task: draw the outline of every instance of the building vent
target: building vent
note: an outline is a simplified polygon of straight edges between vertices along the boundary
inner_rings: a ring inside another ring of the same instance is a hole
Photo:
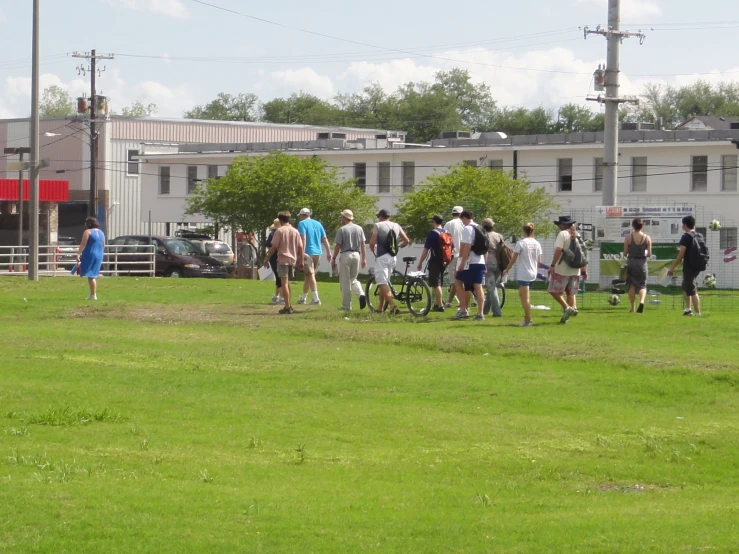
[[[447,132],[443,132],[441,138],[444,139],[454,139],[458,138],[463,139],[467,139],[471,138],[471,133],[466,131],[449,131]]]
[[[317,140],[330,139],[346,139],[346,134],[337,132],[321,132],[317,133]]]
[[[657,125],[655,123],[638,122],[634,123],[622,123],[621,129],[625,131],[652,131],[657,129]]]

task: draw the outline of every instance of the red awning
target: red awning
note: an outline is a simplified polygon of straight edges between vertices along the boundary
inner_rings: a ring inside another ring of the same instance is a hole
[[[40,180],[39,187],[39,200],[42,202],[67,202],[69,199],[69,182],[65,180]],[[0,179],[0,201],[18,201],[18,179]],[[24,179],[23,200],[27,202],[30,201],[30,181]]]

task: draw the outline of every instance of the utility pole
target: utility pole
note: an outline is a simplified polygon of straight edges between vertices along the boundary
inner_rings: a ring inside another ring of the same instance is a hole
[[[98,103],[96,84],[96,77],[105,70],[105,66],[101,71],[97,67],[97,60],[110,60],[114,59],[114,55],[97,55],[96,50],[93,49],[89,52],[74,52],[71,57],[87,59],[91,62],[89,67],[91,84],[90,101],[89,107],[90,113],[90,174],[89,178],[90,184],[90,188],[88,212],[88,217],[97,217],[97,172],[98,142],[99,134],[97,130],[96,120]],[[84,73],[84,68],[81,68],[81,72]]]
[[[28,277],[29,281],[39,281],[39,211],[40,207],[39,198],[39,165],[40,161],[39,130],[39,97],[40,75],[39,65],[40,5],[40,0],[33,0],[32,58],[32,88],[30,132],[30,203],[29,210],[30,224]]]
[[[624,38],[637,37],[642,45],[646,36],[640,32],[620,31],[620,0],[608,0],[608,28],[604,29],[599,25],[594,31],[585,26],[584,31],[585,39],[590,34],[597,34],[607,37],[607,63],[605,71],[605,97],[589,98],[587,100],[600,102],[605,104],[604,152],[603,161],[603,182],[602,201],[604,206],[615,206],[617,202],[618,152],[618,142],[619,124],[618,115],[620,104],[627,103],[639,103],[635,98],[619,98],[620,54],[620,45]]]
[[[23,189],[24,157],[25,154],[31,154],[31,147],[7,147],[3,149],[5,155],[19,155],[19,162],[18,199],[18,240],[17,245],[22,247],[23,243]]]

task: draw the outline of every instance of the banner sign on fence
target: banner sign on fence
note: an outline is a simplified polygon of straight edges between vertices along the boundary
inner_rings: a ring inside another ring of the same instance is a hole
[[[626,264],[626,260],[623,256],[623,242],[617,243],[604,242],[600,244],[600,271],[601,275],[618,276],[620,272],[621,267]],[[677,256],[680,246],[676,243],[653,243],[652,248],[652,256],[648,261],[648,273],[651,275],[657,275],[662,268],[670,266]],[[675,274],[681,274],[682,268],[682,263],[675,270]]]
[[[691,215],[695,216],[695,206],[598,206],[595,211],[597,232],[596,240],[605,241],[614,241],[623,240],[628,234],[632,232],[631,223],[634,218],[641,218],[644,223],[643,231],[657,241],[678,241],[683,234],[681,221],[684,216]]]

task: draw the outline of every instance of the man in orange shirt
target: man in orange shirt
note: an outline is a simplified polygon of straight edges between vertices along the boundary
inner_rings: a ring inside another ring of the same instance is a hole
[[[269,268],[269,259],[273,253],[277,252],[277,267],[278,275],[282,281],[282,296],[286,304],[278,313],[283,314],[290,314],[294,312],[291,302],[290,279],[294,277],[296,269],[302,269],[304,252],[301,237],[297,229],[290,224],[291,212],[284,211],[279,213],[280,228],[276,230],[272,239],[272,245],[267,253],[263,266]]]

